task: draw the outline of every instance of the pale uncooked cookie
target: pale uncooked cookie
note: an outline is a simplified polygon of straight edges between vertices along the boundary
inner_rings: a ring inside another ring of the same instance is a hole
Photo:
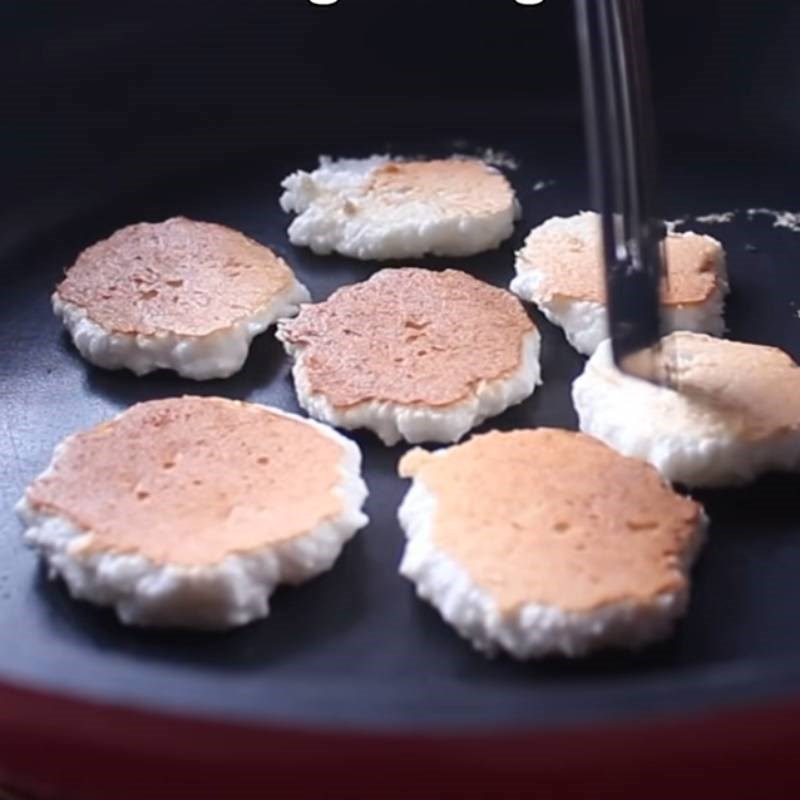
[[[800,470],[800,369],[787,353],[771,347],[723,340],[701,334],[678,332],[662,339],[663,351],[677,389],[660,387],[621,373],[614,365],[609,341],[602,343],[573,384],[573,399],[582,430],[599,438],[622,453],[649,461],[669,480],[689,486],[718,486],[744,483],[769,470]]]

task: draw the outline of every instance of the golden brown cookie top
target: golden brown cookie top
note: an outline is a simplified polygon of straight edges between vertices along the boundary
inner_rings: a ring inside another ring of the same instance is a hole
[[[160,223],[140,223],[125,227],[83,251],[56,290],[58,298],[82,308],[89,318],[109,332],[149,335],[165,333],[188,336],[203,336],[224,329],[262,309],[292,285],[294,276],[288,265],[270,250],[239,232],[221,225],[176,217]]]
[[[584,212],[569,218],[554,217],[532,230],[518,254],[516,264],[519,274],[535,269],[539,279],[535,291],[537,299],[548,300],[554,297],[605,303],[605,289],[599,216],[593,212]],[[721,244],[710,237],[693,233],[669,233],[664,242],[668,279],[662,287],[662,302],[666,305],[677,306],[699,304],[707,301],[717,289],[722,288],[724,278],[718,274],[718,264],[722,256]]]
[[[312,424],[257,405],[224,399],[186,396],[137,404],[112,420],[67,438],[59,447],[50,469],[29,487],[26,497],[35,510],[61,515],[90,536],[83,553],[104,552],[139,554],[160,565],[206,566],[216,564],[229,555],[246,553],[300,537],[340,512],[342,504],[338,491],[343,447]]]
[[[686,584],[683,568],[695,546],[702,511],[697,503],[674,492],[648,463],[620,455],[591,436],[563,430],[541,428],[475,436],[467,442],[432,454],[416,448],[400,459],[399,474],[419,480],[436,501],[432,535],[436,546],[457,562],[484,591],[489,593],[503,614],[508,614],[529,603],[552,606],[565,611],[590,611],[616,602],[649,603],[659,594],[677,591]]]
[[[420,202],[436,206],[443,212],[460,216],[483,216],[505,211],[514,201],[514,193],[506,178],[499,172],[476,160],[454,158],[428,161],[405,161],[389,162],[375,169],[367,189],[367,194],[373,199],[381,198],[386,203],[411,203]]]
[[[481,382],[504,379],[521,367],[523,338],[537,330],[514,295],[455,270],[436,271],[414,268],[390,268],[375,273],[369,280],[336,290],[325,302],[304,306],[298,316],[280,324],[280,338],[299,349],[311,392],[323,394],[332,405],[344,409],[370,400],[441,407],[457,403],[473,395]]]

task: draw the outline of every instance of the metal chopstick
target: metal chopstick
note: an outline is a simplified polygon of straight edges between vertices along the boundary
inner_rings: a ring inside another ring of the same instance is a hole
[[[620,369],[658,383],[667,382],[666,374],[657,345],[662,332],[660,321],[660,287],[665,275],[661,245],[666,229],[655,213],[655,154],[653,121],[641,0],[575,0],[576,16],[585,110],[585,122],[594,205],[601,216],[609,330],[615,362]]]

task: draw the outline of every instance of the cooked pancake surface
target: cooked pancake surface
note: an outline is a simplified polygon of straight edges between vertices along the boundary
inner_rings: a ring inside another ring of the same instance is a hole
[[[217,398],[188,397],[139,403],[115,419],[65,440],[50,470],[34,482],[27,492],[28,503],[37,511],[61,515],[90,536],[80,549],[81,557],[103,552],[141,555],[153,563],[197,567],[216,564],[230,554],[243,554],[301,537],[342,510],[342,498],[337,494],[342,447],[306,422],[271,412],[263,407]]]
[[[598,437],[622,453],[649,461],[669,480],[691,486],[722,486],[746,482],[769,470],[797,470],[800,466],[800,368],[785,352],[773,347],[730,341],[691,332],[676,332],[662,339],[662,347],[674,388],[656,386],[619,372],[613,364],[609,342],[604,342],[588,362],[582,374],[574,381],[572,394],[582,430]]]
[[[665,593],[674,593],[685,589],[687,554],[693,549],[702,511],[698,504],[673,492],[649,465],[621,456],[591,437],[561,430],[542,429],[480,435],[436,455],[414,449],[401,460],[400,473],[416,479],[436,498],[432,530],[433,546],[462,567],[480,591],[489,595],[504,618],[520,611],[526,604],[549,606],[565,612],[589,612],[617,603],[649,604]]]
[[[546,298],[559,297],[605,303],[605,291],[599,216],[593,212],[583,212],[575,216],[567,218],[554,217],[536,228],[530,233],[517,257],[517,271],[522,274],[531,269],[535,269],[539,278],[536,291],[537,297]],[[702,304],[707,301],[720,286],[717,264],[720,253],[719,243],[709,237],[692,233],[671,233],[665,238],[664,251],[669,279],[662,285],[662,303],[669,306]]]
[[[182,397],[137,404],[110,421],[65,439],[56,449],[49,467],[29,486],[16,508],[25,526],[24,540],[41,554],[53,578],[61,576],[73,597],[113,607],[123,623],[148,626],[224,629],[268,616],[270,595],[281,583],[298,584],[332,567],[346,542],[368,522],[361,509],[368,492],[361,476],[361,454],[354,443],[319,423],[259,405],[211,397]]]
[[[372,174],[367,190],[367,202],[374,200],[383,204],[395,204],[426,203],[446,214],[483,215],[495,214],[506,209],[513,200],[513,194],[507,181],[500,172],[491,170],[479,161],[463,159],[446,159],[429,161],[389,162],[377,168]]]
[[[308,246],[317,253],[337,252],[360,259],[379,259],[419,257],[427,253],[448,256],[465,256],[494,248],[511,235],[519,207],[512,187],[499,171],[476,159],[403,160],[386,156],[335,160],[322,156],[317,169],[310,172],[299,170],[282,181],[284,192],[279,200],[282,208],[297,215],[287,231],[293,244]]]
[[[757,440],[800,429],[800,366],[785,352],[775,347],[725,340],[701,334],[679,332],[663,338],[663,346],[671,363],[680,401],[700,412],[717,416],[736,431],[737,436],[750,440]]]
[[[312,391],[323,394],[335,407],[345,408],[372,401],[446,408],[473,395],[479,382],[504,379],[520,367],[523,337],[536,331],[516,297],[453,269],[441,272],[412,268],[395,268],[377,272],[370,280],[337,290],[326,302],[305,306],[296,318],[280,324],[280,337],[290,346],[300,348],[302,361]]]
[[[81,308],[91,320],[109,332],[154,336],[166,332],[186,336],[203,336],[228,327],[260,310],[292,286],[295,277],[288,265],[270,250],[236,231],[220,225],[176,217],[160,223],[141,223],[128,226],[83,251],[56,290],[58,298]]]

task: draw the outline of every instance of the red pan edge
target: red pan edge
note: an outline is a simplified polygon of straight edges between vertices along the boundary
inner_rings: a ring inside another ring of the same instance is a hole
[[[87,701],[0,682],[0,772],[9,785],[24,788],[35,796],[83,800],[138,800],[161,797],[224,798],[288,797],[329,798],[515,797],[524,796],[570,798],[627,797],[645,800],[691,795],[702,789],[706,797],[745,798],[800,794],[800,775],[792,745],[800,731],[800,696],[778,704],[649,722],[551,730],[484,733],[457,732],[432,734],[319,731],[295,727],[247,725],[161,713]]]

